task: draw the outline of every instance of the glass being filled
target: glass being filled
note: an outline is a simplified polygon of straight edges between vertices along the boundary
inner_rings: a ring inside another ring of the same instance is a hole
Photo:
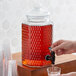
[[[60,76],[61,74],[61,68],[59,67],[53,66],[48,68],[47,67],[48,76]]]

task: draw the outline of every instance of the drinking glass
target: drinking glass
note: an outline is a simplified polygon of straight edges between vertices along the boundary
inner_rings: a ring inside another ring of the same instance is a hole
[[[49,67],[47,68],[48,76],[60,76],[61,72],[61,68],[59,67],[55,67],[57,66],[53,67]]]
[[[8,76],[18,76],[17,73],[17,65],[16,60],[9,60],[8,63]]]

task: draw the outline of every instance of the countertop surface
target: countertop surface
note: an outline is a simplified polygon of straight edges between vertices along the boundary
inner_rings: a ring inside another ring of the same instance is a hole
[[[56,56],[55,64],[59,64],[71,61],[76,60],[76,55],[70,54],[65,54],[67,55]],[[22,57],[21,59],[21,53],[19,52],[20,53],[16,53],[12,55],[12,59],[17,60],[17,62],[21,62]]]

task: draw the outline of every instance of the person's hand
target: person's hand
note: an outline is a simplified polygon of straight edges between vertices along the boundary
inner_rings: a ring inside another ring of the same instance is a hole
[[[54,50],[57,55],[67,54],[74,53],[76,49],[76,41],[63,40],[60,40],[52,44],[52,45],[51,47],[53,52]]]
[[[60,75],[63,76],[76,76],[76,72],[71,72],[69,73]]]

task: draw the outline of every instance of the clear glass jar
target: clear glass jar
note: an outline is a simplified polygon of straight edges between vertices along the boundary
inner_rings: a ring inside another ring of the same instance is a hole
[[[40,66],[46,66],[51,64],[51,61],[46,61],[45,58],[46,55],[50,55],[49,47],[51,46],[52,42],[52,36],[53,26],[51,21],[50,20],[50,16],[49,12],[48,12],[45,10],[39,7],[36,7],[34,8],[26,15],[27,21],[26,20],[23,24],[22,22],[22,64],[25,65],[34,67],[37,66],[35,67]]]

